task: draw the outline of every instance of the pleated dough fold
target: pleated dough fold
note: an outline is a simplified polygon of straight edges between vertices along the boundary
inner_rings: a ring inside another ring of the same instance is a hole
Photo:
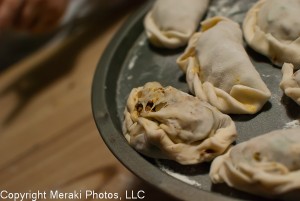
[[[162,47],[172,49],[180,47],[186,45],[188,41],[191,36],[195,31],[207,9],[210,0],[157,0],[154,5],[152,9],[146,16],[144,22],[146,33],[149,39],[152,44],[158,47]]]
[[[206,161],[210,161],[217,156],[224,153],[229,147],[236,137],[236,131],[235,124],[228,115],[223,114],[207,103],[202,101],[195,97],[169,86],[164,89],[158,82],[151,82],[142,87],[134,88],[130,93],[124,113],[123,134],[131,146],[141,153],[151,157],[169,159],[174,160],[182,164],[194,164]]]
[[[300,200],[300,128],[293,128],[295,129],[279,130],[253,138],[250,140],[239,144],[233,147],[224,155],[217,157],[212,163],[210,171],[210,177],[213,183],[226,183],[230,186],[244,191],[263,196],[270,197],[274,197],[278,198],[278,195],[289,199],[296,200]]]
[[[221,111],[228,114],[254,114],[260,110],[270,97],[270,92],[251,62],[243,46],[242,33],[238,24],[224,17],[214,17],[202,22],[201,31],[193,35],[186,50],[177,60],[178,65],[186,74],[186,78],[190,91],[202,100],[206,101],[217,108]]]
[[[259,0],[248,12],[243,23],[243,30],[245,39],[252,48],[258,52],[266,56],[275,64],[279,66],[282,66],[284,62],[291,63],[297,68],[300,68],[300,11],[300,0]]]
[[[300,70],[298,70],[295,74],[294,72],[294,68],[293,64],[288,63],[284,63],[282,70],[283,75],[282,80],[280,84],[280,88],[283,90],[286,95],[292,99],[299,105],[300,105]]]

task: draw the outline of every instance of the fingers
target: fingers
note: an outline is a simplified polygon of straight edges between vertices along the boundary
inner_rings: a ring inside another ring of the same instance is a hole
[[[20,29],[29,31],[34,32],[44,32],[53,29],[58,23],[60,19],[64,13],[68,3],[68,0],[25,0],[25,2],[17,24],[16,26]]]
[[[26,30],[30,29],[36,22],[37,21],[40,14],[38,13],[42,12],[43,8],[43,4],[41,0],[24,0],[24,4],[17,21],[16,26],[17,29]]]
[[[44,11],[44,12],[49,14],[45,15],[45,14],[40,15],[39,19],[33,28],[32,31],[37,32],[42,32],[49,31],[57,26],[66,9],[68,2],[68,0],[48,0],[47,4],[45,4]]]
[[[25,31],[34,32],[43,32],[51,30],[55,28],[59,22],[60,19],[63,15],[67,7],[69,0],[0,0],[0,31],[6,29],[12,28]]]
[[[18,15],[20,9],[22,5],[22,1],[20,0],[1,0],[0,3],[0,30],[8,29],[12,27]]]

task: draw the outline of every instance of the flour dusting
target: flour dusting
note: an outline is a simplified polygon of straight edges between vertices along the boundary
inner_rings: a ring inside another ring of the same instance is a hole
[[[271,75],[262,74],[262,78],[263,77],[269,78],[270,76]]]
[[[240,1],[232,0],[212,0],[211,7],[210,5],[207,17],[208,18],[215,16],[222,16],[227,17],[241,24],[244,18],[244,17],[247,12],[257,0],[238,0]]]
[[[181,181],[190,185],[191,185],[201,188],[202,185],[198,182],[186,176],[175,172],[162,165],[157,159],[156,161],[159,167],[162,171],[175,178]]]
[[[299,120],[295,120],[290,122],[289,122],[284,125],[283,129],[290,129],[295,128],[300,126],[300,124]]]
[[[140,40],[142,41],[139,41],[138,45],[140,46],[144,46],[145,44],[145,40]]]
[[[128,69],[131,70],[132,70],[135,65],[137,58],[138,60],[138,55],[134,55],[130,61],[129,66],[128,64]]]
[[[127,80],[132,80],[133,79],[133,75],[129,75],[128,77],[127,75]]]

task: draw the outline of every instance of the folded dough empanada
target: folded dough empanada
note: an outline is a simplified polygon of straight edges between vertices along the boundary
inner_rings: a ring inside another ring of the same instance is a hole
[[[251,193],[268,197],[274,197],[279,195],[296,198],[300,199],[300,127],[292,129],[274,131],[267,134],[256,137],[248,141],[239,144],[233,147],[224,155],[217,157],[212,163],[210,171],[210,177],[213,183],[226,183],[230,186]]]
[[[216,107],[221,111],[228,114],[253,114],[259,111],[270,97],[270,92],[251,62],[243,46],[242,32],[238,24],[224,17],[214,17],[202,22],[201,31],[193,35],[189,42],[189,44],[183,55],[178,58],[177,62],[181,68],[186,74],[186,79],[190,90],[198,97]]]
[[[294,68],[293,64],[288,63],[284,63],[283,67],[282,68],[283,77],[281,83],[280,82],[280,87],[288,97],[292,98],[299,106],[300,104],[300,70],[298,70],[295,74],[294,72]]]
[[[144,22],[146,33],[149,39],[152,44],[158,47],[162,47],[171,49],[180,47],[186,45],[188,41],[191,36],[195,31],[207,9],[210,0],[157,0],[154,5],[152,9],[146,16]]]
[[[247,42],[254,50],[266,56],[275,64],[281,66],[285,62],[294,64],[296,68],[300,68],[300,11],[300,0],[260,0],[248,11],[243,24],[244,35]]]
[[[174,160],[182,164],[194,164],[209,161],[226,151],[236,137],[236,131],[235,124],[228,115],[223,114],[207,103],[202,101],[195,97],[169,86],[164,89],[158,82],[151,82],[142,87],[134,88],[130,93],[124,113],[125,118],[123,124],[123,133],[130,145],[140,152],[150,157],[168,159]]]

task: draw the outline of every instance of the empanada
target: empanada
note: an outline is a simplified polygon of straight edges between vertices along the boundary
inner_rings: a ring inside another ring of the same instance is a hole
[[[243,28],[245,39],[252,48],[258,52],[266,56],[275,64],[281,66],[284,62],[291,63],[298,69],[300,66],[300,13],[300,0],[260,0],[248,11],[243,24]]]
[[[154,5],[152,9],[146,16],[144,22],[146,33],[149,39],[152,44],[158,47],[162,47],[172,49],[180,47],[186,45],[190,37],[194,33],[207,9],[210,0],[157,0]]]
[[[151,82],[142,87],[134,88],[130,93],[124,113],[123,133],[129,144],[139,152],[148,156],[156,158],[171,159],[183,164],[194,164],[206,161],[210,161],[217,156],[225,152],[231,144],[236,139],[236,131],[235,124],[228,115],[223,114],[214,107],[205,102],[203,102],[197,98],[169,86],[164,89],[158,82]]]
[[[292,129],[274,131],[251,139],[251,140],[241,143],[233,147],[224,155],[217,157],[212,163],[210,171],[210,177],[213,183],[226,183],[230,186],[244,191],[263,196],[270,197],[278,197],[278,195],[291,198],[298,200],[300,199],[300,127]]]
[[[280,88],[283,90],[286,95],[292,99],[299,105],[300,105],[300,70],[298,70],[295,74],[294,72],[294,68],[293,64],[288,63],[284,63],[282,70],[283,75],[282,80],[280,84]]]
[[[251,62],[243,46],[242,32],[238,24],[227,18],[223,17],[213,17],[202,22],[201,31],[193,35],[185,52],[177,59],[177,63],[186,74],[186,78],[190,91],[202,100],[206,101],[217,108],[221,111],[228,114],[254,114],[260,110],[270,97],[270,92]]]

